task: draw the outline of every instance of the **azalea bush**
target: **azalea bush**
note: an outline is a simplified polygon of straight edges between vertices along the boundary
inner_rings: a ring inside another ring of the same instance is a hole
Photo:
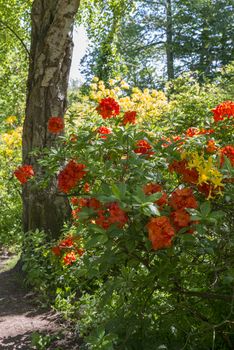
[[[48,123],[48,131],[58,135],[58,141],[53,150],[45,150],[41,157],[40,165],[48,175],[43,179],[38,177],[31,166],[26,164],[16,170],[15,175],[23,185],[27,181],[35,181],[46,187],[52,175],[57,177],[58,194],[69,198],[72,209],[72,220],[66,227],[62,239],[48,247],[45,254],[47,261],[53,272],[51,285],[56,289],[56,306],[65,312],[68,308],[89,349],[212,349],[231,349],[232,340],[231,321],[233,310],[233,300],[232,287],[234,278],[232,269],[233,227],[232,212],[233,208],[234,166],[233,126],[234,102],[226,101],[213,108],[207,119],[208,123],[201,128],[195,125],[177,134],[167,129],[161,131],[159,125],[145,119],[132,102],[130,110],[111,96],[100,96],[98,102],[92,98],[88,103],[89,108],[73,114],[64,137],[64,125],[60,116],[53,116]],[[30,258],[25,267],[30,269]]]

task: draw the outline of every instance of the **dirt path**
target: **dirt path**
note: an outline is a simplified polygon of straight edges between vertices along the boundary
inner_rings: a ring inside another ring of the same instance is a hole
[[[40,349],[60,350],[69,349],[79,349],[79,347],[73,336],[63,329],[58,320],[58,316],[51,312],[45,311],[39,309],[32,294],[25,290],[20,283],[19,277],[14,270],[0,273],[0,349],[11,350],[22,349],[20,350],[38,349],[32,346],[32,337],[33,333],[44,336],[44,341],[46,341],[45,336],[47,336],[49,344]],[[2,267],[7,259],[0,254],[0,266]],[[57,337],[61,339],[51,340]]]

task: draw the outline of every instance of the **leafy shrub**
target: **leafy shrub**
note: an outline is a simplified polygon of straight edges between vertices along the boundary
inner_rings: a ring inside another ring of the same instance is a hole
[[[50,169],[49,175],[58,175],[58,190],[69,197],[73,211],[71,223],[67,230],[67,236],[51,248],[45,244],[31,234],[27,242],[25,260],[26,268],[30,273],[32,282],[47,289],[47,284],[57,291],[56,304],[65,314],[76,320],[78,328],[90,349],[146,349],[197,349],[203,350],[213,348],[230,349],[233,338],[231,331],[233,270],[232,271],[233,225],[232,217],[234,165],[234,148],[231,140],[233,123],[234,103],[223,103],[215,110],[217,122],[209,116],[209,128],[190,128],[177,135],[173,134],[165,136],[157,121],[155,127],[153,121],[144,120],[139,112],[135,115],[134,103],[131,110],[120,110],[111,93],[109,97],[100,100],[98,105],[89,100],[75,120],[74,115],[67,134],[58,138],[58,143],[53,150],[46,150],[40,162],[45,171]],[[61,131],[53,129],[54,134]]]

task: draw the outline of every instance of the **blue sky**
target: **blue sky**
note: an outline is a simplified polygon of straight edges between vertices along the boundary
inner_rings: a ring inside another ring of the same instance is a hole
[[[88,39],[86,33],[86,32],[83,26],[80,26],[74,30],[73,37],[74,45],[72,62],[70,74],[70,80],[79,79],[77,80],[83,81],[83,78],[79,71],[79,69],[80,61],[85,54],[88,44]]]

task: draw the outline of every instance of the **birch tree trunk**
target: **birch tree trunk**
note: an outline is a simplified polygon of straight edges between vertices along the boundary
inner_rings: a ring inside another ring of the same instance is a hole
[[[35,149],[41,150],[51,147],[57,136],[51,135],[47,130],[48,119],[52,116],[58,116],[63,117],[65,113],[68,83],[73,47],[72,34],[75,17],[78,9],[80,0],[34,0],[32,7],[31,19],[32,21],[31,38],[30,61],[27,91],[26,113],[23,131],[23,163],[32,165],[37,174],[41,174],[42,171],[38,163],[38,158],[30,153]],[[70,208],[67,198],[58,195],[56,189],[56,185],[53,180],[51,184],[46,190],[38,190],[34,185],[29,183],[24,185],[23,192],[23,224],[25,232],[37,229],[44,230],[53,237],[57,237],[62,227],[64,222],[70,214]]]

